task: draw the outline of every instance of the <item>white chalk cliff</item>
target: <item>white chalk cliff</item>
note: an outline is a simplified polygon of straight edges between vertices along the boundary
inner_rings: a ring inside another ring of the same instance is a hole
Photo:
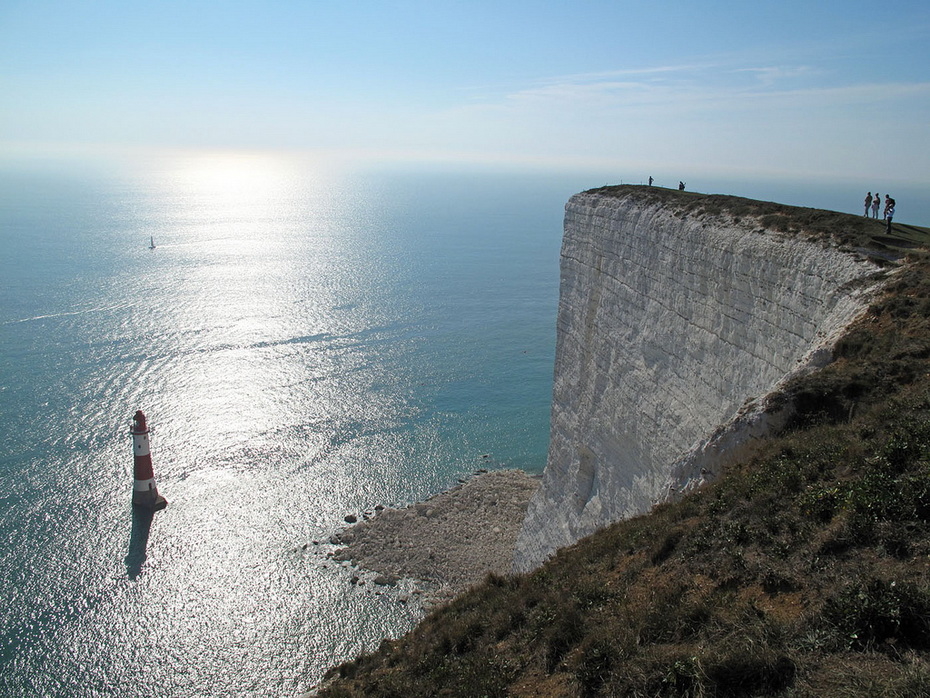
[[[825,364],[841,331],[863,311],[876,283],[863,281],[877,272],[874,263],[826,244],[764,230],[758,220],[736,220],[725,214],[689,213],[645,189],[627,188],[615,193],[593,191],[574,195],[566,205],[549,452],[541,486],[531,501],[516,548],[514,571],[527,571],[539,565],[556,550],[608,524],[649,510],[653,505],[714,477],[726,463],[746,452],[752,441],[784,421],[785,413],[769,409],[765,398],[796,372]]]

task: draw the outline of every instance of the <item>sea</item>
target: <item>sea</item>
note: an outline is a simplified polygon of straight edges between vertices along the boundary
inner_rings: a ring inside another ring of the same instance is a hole
[[[644,177],[592,171],[418,163],[344,164],[263,153],[177,153],[114,163],[12,158],[0,164],[0,696],[298,696],[320,681],[327,669],[410,629],[425,612],[408,581],[392,587],[351,583],[358,570],[332,559],[331,535],[379,505],[398,507],[430,497],[483,469],[517,468],[539,474],[546,461],[559,282],[558,265],[564,203],[576,191]],[[799,182],[763,183],[710,181],[706,190],[857,212],[864,190]],[[130,507],[133,473],[131,419],[138,409],[147,416],[156,482],[169,507],[150,516]],[[910,203],[914,224],[930,224],[927,195],[915,188]]]

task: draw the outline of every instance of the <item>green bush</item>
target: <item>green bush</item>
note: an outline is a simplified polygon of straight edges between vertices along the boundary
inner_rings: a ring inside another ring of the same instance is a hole
[[[855,650],[868,650],[892,641],[901,649],[905,647],[924,649],[930,647],[930,589],[907,583],[873,579],[867,582],[849,585],[825,602],[822,616],[825,627],[833,633],[833,641],[842,647]]]
[[[773,694],[788,688],[794,681],[797,671],[794,661],[786,655],[768,648],[749,645],[738,650],[732,650],[717,656],[705,663],[705,671],[708,682],[713,688],[711,694],[719,696],[749,696]]]
[[[572,669],[580,690],[581,695],[585,698],[599,695],[603,686],[607,683],[613,671],[620,665],[623,653],[613,638],[602,634],[595,634],[581,643],[574,658]]]
[[[554,611],[555,616],[552,622],[545,629],[542,637],[544,649],[544,666],[547,673],[555,671],[565,657],[584,636],[586,631],[584,618],[576,604],[569,602]]]

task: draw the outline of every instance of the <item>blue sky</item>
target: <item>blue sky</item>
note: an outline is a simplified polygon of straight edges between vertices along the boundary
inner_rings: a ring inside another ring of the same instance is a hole
[[[767,173],[930,182],[930,2],[717,2],[485,1],[202,1],[96,2],[2,0],[0,18],[0,152],[143,148],[291,150],[392,158],[508,162],[569,167],[678,168],[723,173]]]

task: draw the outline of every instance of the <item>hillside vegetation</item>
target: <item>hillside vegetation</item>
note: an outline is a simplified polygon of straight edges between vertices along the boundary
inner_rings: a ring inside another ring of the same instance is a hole
[[[666,190],[636,188],[642,196],[660,196],[690,215],[701,211],[759,220],[760,226],[833,240],[835,244],[870,249],[886,263],[887,291],[837,344],[834,363],[789,385],[782,398],[794,402],[798,413],[787,429],[715,483],[641,517],[613,525],[565,549],[532,574],[494,577],[430,614],[414,631],[396,641],[385,641],[377,652],[334,669],[322,696],[697,696],[930,696],[930,256],[925,251],[928,230],[896,225],[892,237],[885,236],[883,223],[843,214]],[[600,190],[625,195],[630,187]]]

